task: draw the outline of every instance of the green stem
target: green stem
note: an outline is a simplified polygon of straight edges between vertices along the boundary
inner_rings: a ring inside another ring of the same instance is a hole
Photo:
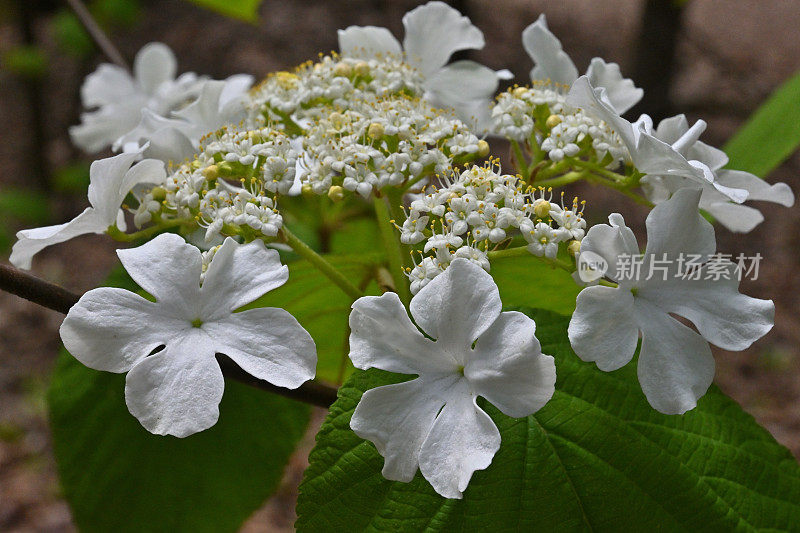
[[[571,263],[556,258],[554,259],[543,256],[535,256],[528,251],[526,247],[521,246],[502,250],[488,252],[488,259],[492,261],[505,258],[525,256],[530,256],[546,263],[551,266],[564,270],[567,272],[571,273],[575,271],[575,269]]]
[[[107,230],[107,234],[115,240],[122,242],[132,242],[148,238],[164,230],[188,224],[194,224],[197,222],[193,219],[175,219],[164,221],[158,224],[136,232],[130,233],[126,233],[120,230],[116,225],[110,226]]]
[[[535,182],[535,187],[558,187],[581,180],[587,176],[586,172],[580,171],[573,171],[558,177]]]
[[[385,198],[373,197],[373,203],[383,245],[387,255],[391,274],[397,294],[407,306],[410,301],[410,293],[407,279],[403,270],[404,260],[402,249],[398,239],[394,233],[394,229],[387,204],[387,200],[391,202],[393,199],[390,195]]]
[[[353,300],[356,300],[365,294],[354,285],[337,269],[322,256],[316,252],[291,232],[285,225],[281,230],[287,244],[299,255],[305,259],[327,277]]]
[[[514,157],[519,173],[527,179],[529,176],[529,170],[528,165],[521,148],[517,141],[512,140],[511,145],[514,155]]]

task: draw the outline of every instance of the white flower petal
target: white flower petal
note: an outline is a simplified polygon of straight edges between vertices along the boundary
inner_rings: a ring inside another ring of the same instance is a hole
[[[247,373],[257,378],[265,380],[277,386],[293,389],[314,377],[316,368],[317,358],[315,343],[308,333],[293,316],[283,309],[273,308],[256,308],[237,313],[203,324],[202,329],[214,339],[216,351],[229,357]]]
[[[732,232],[743,233],[747,233],[751,231],[765,219],[760,211],[752,207],[725,201],[720,202],[716,202],[706,205],[701,204],[702,208],[715,218],[715,220]]]
[[[455,109],[457,114],[461,120],[480,129],[488,124],[490,117],[490,100],[498,86],[498,78],[496,72],[489,68],[474,62],[465,60],[455,62],[442,68],[425,81],[426,98],[432,105],[446,108],[451,107]]]
[[[715,365],[708,343],[697,333],[662,311],[637,301],[636,309],[642,334],[642,344],[639,357],[637,371],[640,383],[650,405],[663,414],[681,414],[695,407],[698,399],[704,395],[713,380]]]
[[[217,251],[207,269],[202,287],[203,317],[210,320],[217,316],[223,316],[255,300],[266,293],[284,284],[289,278],[288,267],[281,264],[279,253],[272,249],[266,249],[263,241],[258,240],[242,245],[228,236]]]
[[[485,44],[482,32],[457,10],[440,1],[431,1],[406,13],[403,18],[405,33],[403,44],[407,61],[421,72],[426,79],[445,65],[454,52],[466,49],[481,49]]]
[[[377,56],[391,56],[400,57],[402,53],[401,45],[388,29],[374,26],[351,26],[343,30],[337,30],[340,53],[344,56],[358,58],[373,58]]]
[[[127,101],[131,98],[138,98],[137,89],[133,80],[126,70],[116,65],[108,64],[101,64],[95,71],[87,76],[81,87],[81,96],[84,107],[91,108],[100,106],[120,104]]]
[[[70,137],[73,143],[87,152],[97,152],[112,144],[120,137],[136,126],[140,116],[140,108],[135,105],[109,105],[95,112],[81,114],[81,124],[69,127]]]
[[[553,82],[569,86],[578,78],[578,71],[571,59],[563,50],[560,40],[548,29],[545,15],[541,14],[535,23],[531,24],[522,32],[522,40],[524,48],[535,64],[530,73],[531,80],[549,80]]]
[[[174,80],[177,70],[177,61],[173,53],[169,47],[162,43],[152,42],[141,48],[137,54],[135,59],[133,68],[136,80],[143,91],[148,94],[152,95],[161,84],[165,82]]]
[[[648,215],[646,221],[648,239],[646,254],[661,258],[663,253],[674,260],[682,253],[687,254],[699,254],[706,256],[713,254],[716,249],[715,233],[712,225],[699,214],[698,207],[701,191],[693,188],[681,188],[668,200],[656,206]]]
[[[224,390],[224,378],[211,348],[203,343],[189,338],[171,343],[163,350],[137,363],[126,376],[125,398],[129,410],[149,432],[161,435],[173,435],[177,437],[185,437],[209,428],[217,422],[219,415],[219,406]]]
[[[726,169],[719,171],[717,181],[723,185],[734,188],[747,190],[749,193],[747,200],[759,200],[777,203],[786,207],[790,207],[794,205],[795,198],[792,190],[787,184],[783,183],[770,184],[756,176],[750,173],[742,171]]]
[[[735,273],[735,264],[728,261],[715,261],[715,268],[724,269],[728,275],[717,280],[709,279],[679,279],[672,278],[643,286],[638,294],[639,298],[648,300],[655,306],[690,320],[706,340],[724,349],[736,351],[743,350],[770,331],[774,323],[774,305],[772,301],[753,298],[742,294],[738,290],[739,282]],[[701,270],[701,278],[705,278],[706,268]]]
[[[581,242],[581,253],[589,252],[599,255],[608,263],[608,275],[613,278],[618,269],[618,264],[621,256],[638,256],[640,252],[636,238],[631,229],[624,225],[624,221],[621,216],[615,213],[608,218],[614,221],[614,225],[599,224],[591,227]]]
[[[219,98],[219,105],[223,107],[246,96],[248,91],[255,81],[254,77],[248,74],[237,74],[228,77],[224,81],[225,84]]]
[[[118,250],[117,254],[127,272],[139,286],[156,298],[160,305],[170,310],[170,313],[190,321],[200,317],[200,276],[202,269],[202,259],[200,250],[186,243],[183,238],[175,234],[165,233],[137,248]]]
[[[474,472],[488,467],[500,446],[501,438],[499,431],[490,417],[477,406],[475,397],[471,395],[466,382],[462,381],[454,386],[448,394],[446,404],[437,417],[421,448],[419,455],[420,471],[431,484],[437,493],[447,498],[461,498]]]
[[[222,113],[221,98],[226,85],[225,81],[213,80],[208,80],[203,83],[200,94],[196,100],[181,110],[173,113],[176,117],[186,120],[187,125],[178,128],[188,137],[194,141],[198,141],[205,134],[215,131],[224,125],[231,123],[235,118]]]
[[[61,338],[67,350],[81,363],[93,369],[120,373],[128,371],[138,361],[149,355],[154,349],[172,339],[188,326],[162,313],[159,306],[132,292],[118,288],[102,287],[86,292],[69,311],[60,329]]]
[[[553,357],[542,354],[540,344],[535,335],[536,324],[532,319],[519,312],[503,312],[498,318],[480,337],[464,368],[464,374],[476,394],[482,396],[507,415],[518,418],[527,416],[537,411],[549,401],[553,394],[556,377],[556,370]]]
[[[18,240],[13,246],[9,261],[17,268],[30,269],[33,256],[48,246],[64,242],[78,236],[91,233],[104,233],[110,224],[105,223],[94,209],[88,208],[69,222],[58,225],[22,230],[15,234]]]
[[[407,382],[383,386],[366,391],[362,397],[351,418],[350,426],[357,435],[374,443],[378,451],[385,459],[382,474],[386,479],[405,482],[412,480],[418,468],[420,449],[433,424],[436,417],[445,402],[441,394],[444,384],[419,378]]]
[[[350,330],[350,358],[356,368],[365,369],[374,367],[389,371],[406,374],[414,374],[430,372],[441,372],[455,369],[456,362],[440,350],[436,343],[424,337],[411,321],[405,308],[396,293],[388,292],[379,297],[369,296],[359,298],[353,305],[349,320]]]
[[[597,57],[592,59],[586,73],[588,79],[593,87],[604,87],[608,98],[614,108],[619,114],[623,114],[640,101],[644,93],[642,89],[635,87],[633,80],[622,77],[619,65],[615,63],[607,63],[602,59]]]
[[[568,329],[569,340],[574,351],[582,360],[596,363],[600,370],[611,371],[621,368],[631,360],[637,347],[639,333],[634,306],[634,298],[630,290],[623,288],[614,288],[602,286],[595,286],[582,289],[577,298],[576,309],[572,316]]]
[[[481,268],[467,259],[459,258],[453,260],[445,272],[432,280],[415,295],[410,304],[411,315],[423,331],[435,339],[444,350],[466,350],[499,317],[502,306],[498,289],[491,276]]]
[[[114,223],[122,201],[129,190],[121,190],[130,180],[125,177],[134,161],[139,157],[138,153],[132,152],[94,161],[90,168],[90,183],[88,187],[88,200],[101,218],[107,222],[106,228]],[[150,168],[148,163],[143,169]],[[136,177],[140,176],[137,171]]]

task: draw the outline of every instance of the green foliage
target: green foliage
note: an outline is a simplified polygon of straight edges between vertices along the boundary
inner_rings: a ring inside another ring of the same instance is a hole
[[[89,171],[90,165],[86,162],[81,161],[66,165],[58,169],[53,176],[53,186],[55,190],[62,192],[85,194],[90,181],[89,176]]]
[[[43,49],[37,46],[27,46],[19,45],[10,48],[2,54],[2,65],[4,69],[21,77],[29,79],[37,79],[42,77],[47,73],[48,59]]]
[[[128,411],[124,399],[125,376],[87,369],[63,350],[52,376],[48,399],[54,450],[64,494],[70,504],[76,524],[84,532],[125,531],[214,532],[235,530],[278,488],[285,466],[308,425],[310,411],[307,405],[227,380],[218,423],[210,429],[183,439],[153,435],[147,432]],[[117,268],[106,285],[131,289],[136,286],[123,269]]]
[[[578,359],[571,350],[565,333],[569,318],[546,312],[522,309],[537,321],[537,333],[545,353],[554,355],[558,371],[557,390],[552,400],[539,412],[524,419],[511,419],[484,402],[484,406],[502,433],[502,447],[487,470],[476,472],[462,500],[448,500],[438,496],[420,474],[410,483],[389,482],[380,475],[383,459],[370,442],[361,439],[348,428],[351,415],[364,390],[409,378],[376,370],[356,371],[344,385],[321,430],[300,490],[297,528],[299,532],[356,531],[668,531],[796,530],[800,521],[800,467],[788,452],[733,402],[713,387],[694,410],[682,416],[665,416],[651,409],[640,391],[633,363],[613,373],[604,373]]]
[[[8,250],[15,240],[14,235],[14,222],[21,222],[26,225],[41,225],[47,222],[49,218],[49,203],[47,197],[42,193],[15,188],[4,188],[0,193],[0,209],[5,215],[0,221],[0,251]]]
[[[347,355],[349,351],[347,343],[349,334],[348,321],[352,300],[326,277],[314,267],[304,261],[289,262],[289,281],[284,285],[260,298],[248,307],[280,307],[290,312],[312,336],[316,344],[318,357],[317,377],[330,382],[337,382],[343,374],[351,369]],[[356,284],[368,281],[380,259],[378,256],[365,254],[357,256],[329,256],[325,258]],[[367,292],[377,294],[375,283],[365,284]]]
[[[528,256],[497,259],[491,262],[491,273],[500,290],[501,300],[508,306],[529,306],[565,314],[571,314],[574,310],[577,295],[581,290],[569,273],[545,264],[538,258],[528,254]]]
[[[724,149],[730,159],[729,168],[746,171],[764,177],[778,166],[800,146],[800,71],[772,93],[768,100],[757,109],[743,127],[729,140]]]
[[[59,10],[51,20],[52,28],[55,40],[60,49],[73,56],[79,58],[88,56],[94,50],[94,43],[79,21],[77,17],[69,11],[65,10]]]
[[[246,22],[255,23],[258,21],[258,9],[262,0],[187,0],[192,3],[209,9],[229,17],[238,19]]]

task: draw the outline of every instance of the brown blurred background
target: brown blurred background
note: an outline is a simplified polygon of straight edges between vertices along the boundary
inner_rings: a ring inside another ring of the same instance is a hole
[[[459,0],[450,3],[470,16],[486,35],[487,48],[469,56],[494,68],[511,68],[520,83],[526,83],[531,63],[521,47],[520,33],[542,13],[581,71],[595,55],[621,64],[623,73],[646,88],[646,100],[633,110],[661,117],[679,112],[710,124],[703,140],[720,147],[772,90],[800,68],[800,0],[689,0],[681,10],[668,0],[491,0]],[[79,120],[79,84],[104,58],[85,41],[59,2],[0,2],[0,50],[4,59],[0,84],[0,191],[48,191],[43,215],[40,200],[22,208],[23,213],[1,213],[3,231],[66,221],[84,208],[88,157],[71,147],[66,128]],[[337,48],[336,29],[353,24],[386,26],[402,38],[401,15],[421,2],[392,0],[312,1],[264,0],[258,25],[231,20],[182,1],[115,0],[98,3],[100,15],[126,59],[130,61],[141,46],[150,41],[165,41],[178,55],[180,71],[194,71],[220,78],[243,71],[261,77],[270,71],[284,69]],[[44,400],[47,378],[59,346],[58,329],[62,316],[0,292],[0,531],[73,531],[68,508],[61,499],[50,448]],[[746,282],[743,293],[775,300],[777,311],[775,330],[745,353],[717,352],[717,383],[800,458],[800,211],[767,205],[765,222],[745,237],[717,229],[720,251],[764,255],[759,280]],[[34,263],[34,273],[78,292],[99,285],[114,263],[113,242],[100,236],[86,237],[44,251]],[[295,491],[314,437],[310,436],[290,466],[280,492],[246,524],[246,531],[292,531]],[[585,188],[576,191],[587,200],[587,215],[596,222],[611,209],[624,212],[632,225],[641,224],[646,213],[603,191]],[[800,156],[794,155],[768,178],[772,181],[784,181],[800,191]],[[20,67],[15,55],[21,45],[36,45],[36,54]]]

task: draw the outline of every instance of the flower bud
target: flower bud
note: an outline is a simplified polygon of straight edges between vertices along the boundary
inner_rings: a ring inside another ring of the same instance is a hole
[[[344,62],[340,62],[334,67],[333,72],[334,76],[343,77],[350,77],[353,71],[352,67],[348,64]]]
[[[215,180],[219,175],[219,169],[217,165],[211,165],[202,170],[203,175],[208,181]]]
[[[362,61],[355,64],[354,69],[356,75],[363,76],[369,74],[370,70],[369,65],[365,62]]]
[[[314,194],[313,187],[309,184],[307,183],[302,185],[301,190],[302,195],[308,197],[313,196]]]
[[[576,240],[572,240],[568,245],[567,249],[568,251],[573,257],[577,257],[580,252],[581,244],[581,242]]]
[[[550,202],[546,200],[542,199],[537,199],[533,204],[534,213],[538,218],[542,219],[548,216],[550,211]]]
[[[515,87],[512,92],[513,96],[519,98],[523,97],[526,93],[528,88],[524,87]]]
[[[484,140],[479,140],[477,144],[478,148],[478,149],[477,153],[478,157],[485,157],[489,154],[490,148],[488,143]]]
[[[376,140],[382,138],[385,132],[383,125],[379,123],[372,123],[368,128],[367,134],[371,139]]]
[[[152,196],[154,201],[160,202],[164,200],[166,197],[167,192],[165,188],[161,187],[154,187],[150,192]]]
[[[328,194],[329,199],[335,202],[341,201],[344,197],[343,187],[336,185],[330,187]]]
[[[547,128],[551,129],[562,122],[562,120],[560,116],[556,115],[550,115],[547,119],[545,124]]]

